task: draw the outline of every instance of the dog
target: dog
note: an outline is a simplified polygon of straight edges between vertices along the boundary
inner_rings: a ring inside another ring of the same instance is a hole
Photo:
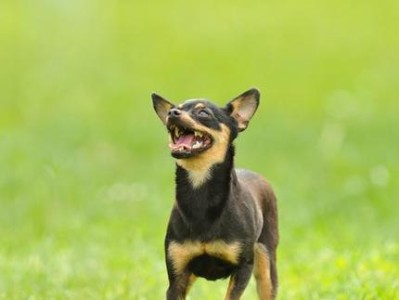
[[[260,93],[257,89],[250,89],[232,100],[224,107],[219,107],[206,99],[190,99],[179,105],[174,104],[154,93],[152,94],[153,108],[168,131],[171,155],[176,159],[175,181],[176,185],[176,199],[170,216],[165,239],[165,254],[169,285],[166,295],[167,300],[176,300],[185,299],[190,287],[197,277],[214,280],[230,277],[225,300],[239,300],[253,273],[256,280],[258,297],[262,300],[275,299],[277,292],[278,279],[277,275],[276,254],[279,236],[276,197],[269,183],[254,172],[234,168],[234,159],[235,149],[233,142],[240,132],[244,131],[259,105]]]

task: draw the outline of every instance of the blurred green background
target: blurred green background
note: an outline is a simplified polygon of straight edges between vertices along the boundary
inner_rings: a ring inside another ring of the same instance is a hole
[[[163,255],[163,237],[174,195],[174,163],[168,153],[166,132],[153,111],[149,94],[154,91],[175,102],[196,97],[207,97],[221,105],[251,87],[258,87],[262,92],[261,105],[249,128],[237,141],[237,166],[249,168],[263,174],[272,182],[279,199],[281,241],[279,249],[280,299],[399,299],[399,188],[399,103],[398,99],[399,69],[399,2],[391,0],[371,1],[225,1],[62,1],[4,1],[0,1],[0,299],[163,299],[167,284]],[[228,283],[197,281],[188,299],[222,299]],[[252,281],[243,298],[256,299],[255,285]]]

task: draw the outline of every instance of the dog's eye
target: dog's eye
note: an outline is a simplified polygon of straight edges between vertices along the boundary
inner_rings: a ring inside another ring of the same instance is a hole
[[[198,111],[197,114],[199,117],[206,118],[210,117],[210,113],[206,110],[204,109],[202,109]]]

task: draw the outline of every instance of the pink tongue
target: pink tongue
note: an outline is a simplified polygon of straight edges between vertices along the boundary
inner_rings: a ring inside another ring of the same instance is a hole
[[[183,135],[178,138],[175,142],[175,146],[179,146],[178,147],[182,146],[186,146],[187,148],[191,148],[191,145],[194,139],[194,135],[193,134],[189,134],[187,135]]]

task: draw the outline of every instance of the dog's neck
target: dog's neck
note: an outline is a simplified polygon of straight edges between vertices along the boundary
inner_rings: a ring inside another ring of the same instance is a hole
[[[236,175],[234,169],[234,147],[231,145],[227,151],[224,159],[221,163],[217,163],[207,170],[207,174],[202,174],[202,182],[196,182],[192,180],[195,178],[195,173],[182,167],[177,164],[176,171],[176,199],[179,209],[183,215],[187,222],[193,223],[202,222],[211,222],[219,217],[224,207],[230,196],[232,189],[236,182]]]

